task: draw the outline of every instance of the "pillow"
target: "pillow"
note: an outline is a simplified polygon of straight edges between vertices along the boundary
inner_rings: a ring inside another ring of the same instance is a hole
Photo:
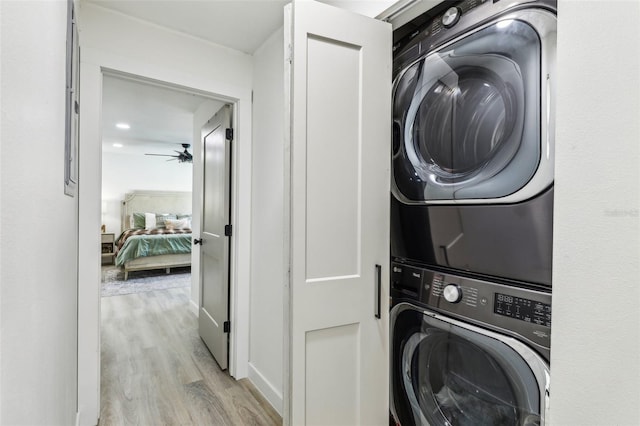
[[[174,214],[170,214],[167,213],[163,214],[156,214],[156,227],[159,228],[164,228],[165,226],[165,220],[168,219],[177,219],[177,216]]]
[[[147,230],[151,230],[156,228],[156,215],[153,213],[145,213],[145,229]]]
[[[188,221],[188,228],[191,228],[192,226],[192,215],[190,214],[178,214],[177,217],[177,219],[187,219]]]
[[[145,213],[133,213],[130,217],[130,227],[132,228],[141,229],[145,228]]]
[[[182,219],[166,219],[165,222],[166,229],[170,230],[177,229],[189,229],[190,227],[190,221],[186,218]]]

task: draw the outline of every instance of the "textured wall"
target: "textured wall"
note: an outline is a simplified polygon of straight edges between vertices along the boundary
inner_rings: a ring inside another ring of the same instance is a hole
[[[0,1],[1,57],[1,149],[0,180],[0,255],[1,389],[0,404],[2,408],[0,423],[8,425],[75,425],[77,386],[77,203],[78,199],[63,194],[64,162],[66,1]]]
[[[284,95],[284,34],[281,28],[269,38],[254,54],[254,83],[252,193],[251,277],[250,378],[263,392],[278,411],[282,413],[283,371],[283,303],[285,278],[284,237]]]
[[[640,197],[640,3],[636,1],[597,1],[581,2],[565,0],[559,2],[558,45],[558,107],[557,120],[553,297],[551,425],[640,425],[640,308],[640,249],[639,203]]]

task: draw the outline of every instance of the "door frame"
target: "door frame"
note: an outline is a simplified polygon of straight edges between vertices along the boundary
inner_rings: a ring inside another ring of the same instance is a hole
[[[232,148],[231,220],[235,229],[230,255],[230,307],[229,314],[231,322],[229,357],[229,374],[237,379],[244,378],[248,376],[249,346],[250,230],[251,192],[251,151],[252,135],[251,87],[241,87],[221,81],[211,81],[157,67],[150,66],[142,61],[125,58],[92,48],[84,48],[81,57],[80,107],[79,190],[78,321],[78,420],[80,425],[96,425],[100,411],[100,263],[99,246],[101,218],[102,158],[101,130],[103,74],[124,76],[206,96],[232,105],[232,123],[235,143]],[[194,191],[196,180],[201,178],[194,166]]]

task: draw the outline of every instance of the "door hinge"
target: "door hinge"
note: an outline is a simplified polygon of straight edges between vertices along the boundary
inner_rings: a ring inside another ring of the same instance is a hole
[[[228,224],[230,225],[225,225],[224,232],[225,236],[232,236],[232,225]]]
[[[226,131],[225,136],[226,134],[226,139],[231,141],[232,139],[233,141],[234,132],[232,128],[227,128]]]
[[[225,321],[223,324],[223,330],[225,333],[229,333],[230,331],[230,321]]]
[[[292,45],[290,44],[288,44],[288,55],[287,60],[289,64],[292,64],[293,56]]]

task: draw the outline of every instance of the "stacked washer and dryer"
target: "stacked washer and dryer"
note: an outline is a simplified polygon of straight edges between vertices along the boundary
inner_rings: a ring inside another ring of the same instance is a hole
[[[399,425],[510,425],[544,425],[548,405],[551,310],[552,220],[553,211],[556,18],[555,1],[465,0],[447,3],[440,13],[429,12],[410,23],[394,47],[393,132],[391,219],[392,264],[391,289],[391,415]]]

